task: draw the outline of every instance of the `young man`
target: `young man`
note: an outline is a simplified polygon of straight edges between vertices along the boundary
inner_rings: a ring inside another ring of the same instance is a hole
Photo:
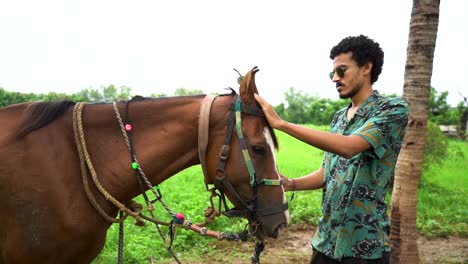
[[[402,99],[383,97],[371,87],[382,71],[383,59],[383,52],[379,44],[365,36],[361,35],[346,38],[330,50],[330,57],[333,61],[333,70],[330,74],[330,78],[336,85],[336,89],[342,99],[350,98],[351,102],[349,106],[337,112],[332,120],[329,133],[319,131],[284,121],[277,114],[272,106],[256,94],[255,97],[265,113],[268,121],[273,128],[280,130],[302,141],[325,151],[322,166],[317,170],[300,178],[292,179],[283,178],[285,190],[311,190],[323,188],[322,215],[319,221],[317,231],[312,241],[313,252],[311,262],[315,264],[326,263],[389,263],[390,253],[389,233],[390,225],[385,198],[393,179],[395,166],[405,132],[408,116],[408,106]]]

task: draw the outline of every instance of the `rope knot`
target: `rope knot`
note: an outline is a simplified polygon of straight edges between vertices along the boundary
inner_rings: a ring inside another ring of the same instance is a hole
[[[131,215],[135,220],[135,225],[140,227],[145,225],[145,223],[140,216],[141,211],[143,208],[142,204],[139,203],[133,200],[132,199],[128,205],[128,207],[132,213]]]
[[[221,214],[212,206],[209,207],[204,210],[205,220],[206,224],[208,224],[212,223],[215,219],[215,218],[219,216]]]

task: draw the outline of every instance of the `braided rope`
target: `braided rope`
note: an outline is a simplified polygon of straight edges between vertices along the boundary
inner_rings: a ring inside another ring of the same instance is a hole
[[[82,113],[85,103],[77,103],[73,110],[73,126],[75,141],[79,155],[84,189],[87,196],[93,206],[103,218],[110,222],[117,223],[122,223],[130,214],[138,223],[143,219],[148,221],[154,223],[157,228],[159,234],[164,242],[166,239],[159,225],[168,225],[171,223],[166,223],[155,219],[152,209],[147,208],[151,215],[151,218],[144,215],[138,210],[133,210],[121,203],[105,190],[98,178],[87,149],[83,127]],[[87,166],[91,174],[93,181],[98,189],[104,197],[120,210],[121,214],[119,219],[109,216],[99,205],[89,187],[89,183],[87,177]],[[184,223],[184,229],[190,229],[203,235],[215,237],[221,240],[235,241],[239,240],[246,241],[246,233],[233,234],[229,233],[220,233],[202,228],[193,224],[187,220]],[[159,191],[159,186],[154,187],[150,182],[146,176],[138,162],[134,153],[132,151],[132,157],[134,162],[138,164],[137,169],[144,181],[160,203],[172,217],[176,216],[162,200]],[[117,119],[127,146],[131,152],[132,150],[130,140],[115,102],[113,104]],[[167,249],[177,263],[181,262],[169,247]],[[146,200],[148,207],[152,206],[151,202]],[[123,258],[123,253],[120,257]]]
[[[138,164],[137,168],[139,172],[141,177],[155,196],[160,198],[160,196],[146,176],[141,167],[135,155],[132,151],[130,140],[127,130],[126,130],[119,111],[116,102],[113,102],[113,106],[115,114],[117,119],[127,147],[131,153],[133,160]],[[150,212],[151,218],[146,217],[142,213],[140,216],[144,219],[154,223],[161,238],[165,242],[166,238],[160,226],[162,222],[156,221],[154,215],[153,210],[147,210]],[[173,217],[176,215],[169,208],[162,200],[163,199],[158,199],[158,200],[168,213]],[[176,255],[172,250],[172,249],[167,247],[168,251],[177,263],[181,263]],[[151,206],[151,202],[145,199],[148,207]],[[163,223],[166,225],[171,225],[169,224]],[[157,189],[160,187],[156,187]]]
[[[119,111],[116,102],[113,102],[113,105],[116,116],[119,123],[120,128],[125,140],[125,142],[129,150],[131,150],[131,148],[130,141]],[[147,185],[148,186],[150,191],[157,197],[159,197],[159,195],[157,192],[158,186],[154,187],[149,180],[140,165],[134,153],[132,153],[132,157],[134,161],[138,164],[138,168],[137,168],[144,181]],[[168,213],[173,217],[175,216],[175,213],[172,211],[170,209],[160,198],[159,200],[161,204]]]
[[[86,165],[83,155],[83,151],[81,146],[77,119],[78,119],[77,112],[78,114],[79,108],[83,108],[82,104],[76,104],[73,110],[73,127],[75,139],[75,143],[78,151],[80,162],[80,167],[82,176],[82,180],[85,193],[88,199],[92,205],[105,220],[115,223],[119,223],[123,221],[123,219],[117,219],[110,216],[103,210],[97,202],[89,187],[89,183],[87,178]]]
[[[124,222],[120,222],[122,223],[119,223],[119,230],[118,255],[117,261],[118,263],[119,264],[123,263],[124,255]],[[120,217],[121,219],[123,215],[122,211],[121,210],[119,213]]]
[[[75,140],[81,161],[85,161],[91,174],[94,184],[104,197],[114,205],[121,211],[128,215],[132,216],[136,221],[140,221],[139,212],[134,212],[118,201],[110,194],[107,192],[101,184],[98,178],[87,149],[83,128],[82,117],[82,112],[84,107],[84,103],[76,103],[73,113],[73,119],[75,136]],[[86,169],[84,162],[82,162],[81,166],[83,182],[85,187],[85,191],[92,204],[105,219],[111,222],[117,223],[123,221],[123,219],[118,219],[111,217],[105,213],[103,209],[98,205],[94,197],[89,189],[89,185],[87,180]]]

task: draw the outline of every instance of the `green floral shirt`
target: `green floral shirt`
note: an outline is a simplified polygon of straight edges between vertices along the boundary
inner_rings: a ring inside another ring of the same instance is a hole
[[[351,120],[347,121],[347,108],[342,109],[336,113],[330,127],[330,132],[345,135],[357,135],[369,142],[372,146],[369,150],[358,154],[349,159],[330,153],[325,153],[322,165],[324,169],[324,184],[322,202],[322,216],[319,221],[317,231],[312,241],[312,246],[332,259],[340,260],[344,257],[352,257],[366,259],[382,258],[382,251],[390,251],[389,235],[390,225],[385,197],[393,179],[395,166],[405,132],[408,119],[408,107],[404,100],[397,98],[387,98],[374,91],[359,108]]]

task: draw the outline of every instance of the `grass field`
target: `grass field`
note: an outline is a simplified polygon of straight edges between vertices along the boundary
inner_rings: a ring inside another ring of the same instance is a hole
[[[418,194],[418,213],[417,226],[423,233],[429,236],[441,236],[454,235],[464,237],[468,237],[468,208],[466,202],[468,191],[468,143],[458,140],[452,140],[449,140],[449,151],[448,156],[442,164],[430,166],[428,171],[424,171],[420,182],[420,186]]]
[[[468,191],[467,171],[468,161],[468,143],[456,140],[449,140],[449,154],[446,160],[440,165],[429,166],[429,170],[423,172],[418,198],[418,216],[417,225],[420,231],[428,236],[443,236],[452,235],[464,237],[468,237],[468,211],[465,203]],[[181,212],[194,223],[203,221],[203,211],[209,204],[209,195],[203,183],[203,176],[199,166],[195,166],[182,172],[160,185],[163,195],[163,199],[174,212]],[[280,149],[277,155],[281,173],[290,178],[299,177],[319,168],[322,160],[323,152],[298,141],[283,133],[277,132],[280,144]],[[144,227],[136,227],[131,219],[126,221],[125,246],[125,263],[147,263],[148,257],[152,256],[156,259],[170,258],[154,225],[148,224]],[[297,192],[294,200],[290,206],[292,224],[310,224],[315,225],[320,216],[321,200],[321,190],[315,191]],[[206,246],[211,238],[203,238],[193,232],[183,230],[179,230],[172,246],[180,257],[196,259],[200,255],[206,252]],[[115,263],[117,254],[118,226],[113,224],[108,233],[108,237],[104,250],[93,263],[96,264]],[[242,230],[247,222],[243,221],[224,217],[220,217],[208,228],[225,232],[237,232]],[[169,215],[161,207],[156,207],[156,217],[163,221],[170,221]],[[163,227],[165,233],[168,229]]]

